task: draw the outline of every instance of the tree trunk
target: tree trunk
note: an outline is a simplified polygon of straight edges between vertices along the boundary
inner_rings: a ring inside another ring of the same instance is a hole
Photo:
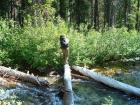
[[[32,75],[28,74],[15,70],[11,69],[12,68],[8,68],[1,66],[0,67],[0,75],[2,76],[9,75],[21,80],[27,82],[29,82],[36,85],[40,85],[40,86],[44,85],[48,87],[49,87],[49,84],[47,80],[41,79],[38,78]]]
[[[90,27],[88,28],[91,28],[94,24],[94,11],[95,1],[94,0],[90,0],[90,4],[89,15],[89,19]]]
[[[75,74],[70,74],[73,76],[71,77],[78,78],[85,80],[92,81],[93,79],[88,78],[90,77],[84,76],[83,76]]]
[[[103,30],[105,30],[108,25],[108,11],[107,13],[108,10],[111,11],[107,8],[109,8],[108,5],[108,1],[106,0],[104,0],[104,26]]]
[[[76,0],[75,3],[75,11],[74,12],[76,24],[78,25],[79,28],[81,21],[81,14],[82,16],[80,8],[81,6],[81,0]]]
[[[111,11],[112,10],[111,14],[112,14],[111,18],[112,22],[111,20],[111,26],[114,27],[115,27],[115,11],[116,9],[115,8],[117,4],[114,2],[116,1],[112,1],[111,9],[112,7]]]
[[[70,20],[70,26],[72,24],[73,20],[73,0],[69,0],[69,11],[70,17],[69,22]]]
[[[128,16],[127,17],[128,11],[127,13],[128,10],[128,6],[127,8],[128,4],[127,2],[129,1],[125,0],[124,11],[124,23],[127,28],[127,22],[128,18],[127,20]]]
[[[99,82],[101,82],[111,87],[118,89],[127,93],[136,95],[136,96],[140,97],[140,88],[137,88],[133,86],[123,83],[108,77],[94,72],[89,71],[88,69],[77,66],[72,66],[72,70],[74,70],[80,72],[80,73],[89,77]]]
[[[94,9],[95,7],[94,12],[95,10],[94,15],[94,26],[95,30],[98,30],[99,28],[99,17],[98,4],[98,0],[95,0],[95,5]]]
[[[67,5],[67,3],[68,5],[67,0],[63,1],[64,0],[59,0],[60,4],[59,6],[60,8],[59,12],[62,19],[63,18],[66,22],[67,18],[67,7],[68,9]]]
[[[106,22],[108,25],[108,27],[111,27],[111,1],[113,0],[107,0],[106,3]]]
[[[64,92],[65,90],[64,97],[64,105],[74,105],[73,96],[72,86],[71,79],[71,72],[70,68],[68,64],[65,64],[64,67]]]
[[[140,5],[140,1],[138,0],[137,3],[137,11],[138,13],[136,15],[136,30],[139,31],[139,15],[140,9],[139,11]]]

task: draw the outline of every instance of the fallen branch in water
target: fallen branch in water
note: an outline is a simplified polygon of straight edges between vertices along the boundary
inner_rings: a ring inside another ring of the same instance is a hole
[[[113,79],[114,78],[110,78],[106,76],[99,74],[95,72],[92,72],[85,68],[77,66],[73,66],[70,68],[73,68],[71,69],[81,73],[82,74],[91,78],[97,81],[105,84],[111,87],[118,89],[127,93],[136,95],[136,96],[140,97],[140,88],[139,88],[126,84]]]
[[[36,85],[44,86],[44,85],[48,87],[49,87],[49,85],[48,81],[44,79],[40,79],[37,77],[33,75],[27,74],[20,71],[15,70],[10,68],[5,68],[7,67],[0,66],[0,75],[4,77],[7,75],[15,77],[17,79],[19,79],[25,82],[28,82],[33,84]]]

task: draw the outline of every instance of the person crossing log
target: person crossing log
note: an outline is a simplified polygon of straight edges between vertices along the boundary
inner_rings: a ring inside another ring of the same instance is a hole
[[[66,37],[65,35],[61,35],[60,38],[60,48],[62,49],[63,57],[64,64],[68,64],[68,60],[69,52],[69,44],[68,46],[69,41]]]
[[[64,105],[74,105],[73,96],[72,86],[71,77],[71,72],[70,67],[68,62],[69,50],[69,46],[68,45],[69,41],[66,37],[65,35],[61,35],[60,38],[60,47],[62,50],[63,55],[64,67],[64,96],[63,97],[64,101]]]

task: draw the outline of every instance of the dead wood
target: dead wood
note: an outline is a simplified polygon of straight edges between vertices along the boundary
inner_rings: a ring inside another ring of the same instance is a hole
[[[71,72],[70,68],[68,64],[65,64],[64,67],[64,105],[74,105],[73,94],[72,87],[71,76]]]
[[[91,78],[97,81],[107,85],[109,86],[125,92],[131,94],[135,95],[140,97],[140,88],[139,88],[126,84],[113,79],[113,78],[108,77],[97,73],[96,72],[92,72],[85,68],[77,66],[73,66],[70,68],[73,68],[71,69],[81,73],[82,74]]]
[[[7,75],[12,76],[17,79],[19,79],[25,82],[28,82],[33,84],[36,85],[44,86],[44,85],[48,87],[49,87],[49,85],[48,81],[44,79],[40,79],[37,77],[33,75],[27,74],[23,72],[9,68],[1,66],[0,67],[0,75],[4,77]]]
[[[92,80],[88,77],[87,76],[83,76],[75,74],[71,74],[72,77],[77,78],[84,80],[86,80],[90,81]]]

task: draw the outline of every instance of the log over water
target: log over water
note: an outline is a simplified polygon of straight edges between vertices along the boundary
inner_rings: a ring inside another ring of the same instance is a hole
[[[105,84],[111,87],[118,89],[127,93],[135,95],[139,97],[140,97],[140,88],[139,88],[126,84],[113,79],[113,78],[108,77],[97,73],[96,72],[92,72],[87,69],[83,67],[75,66],[70,67],[73,68],[71,69],[81,73],[82,74],[91,78],[97,81]]]
[[[68,64],[65,64],[64,67],[64,92],[65,90],[64,97],[64,105],[74,105],[73,96],[72,86],[71,79],[71,72],[70,68]]]

